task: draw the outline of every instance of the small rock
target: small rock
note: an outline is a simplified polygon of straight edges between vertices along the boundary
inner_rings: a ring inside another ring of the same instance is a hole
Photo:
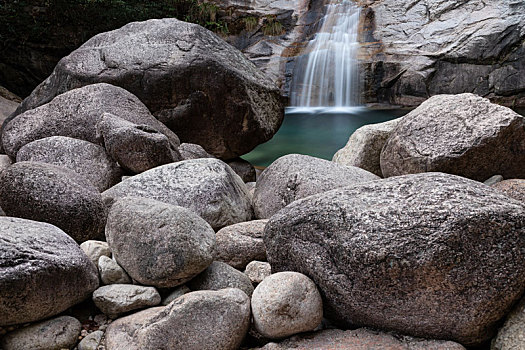
[[[253,165],[247,161],[241,158],[237,158],[232,160],[227,161],[227,164],[233,169],[236,174],[240,176],[244,183],[251,182],[256,181],[256,173],[255,169]]]
[[[0,172],[12,165],[13,163],[12,159],[8,156],[3,154],[0,154]]]
[[[489,186],[495,185],[495,184],[500,182],[504,180],[503,176],[499,175],[495,175],[484,181],[485,186],[486,185]]]
[[[149,287],[126,284],[114,284],[101,287],[94,291],[93,296],[93,300],[96,306],[105,314],[114,319],[120,315],[129,311],[136,310],[157,305],[161,303],[161,298],[157,290],[153,287]]]
[[[38,350],[61,349],[70,349],[74,347],[78,339],[81,329],[81,323],[75,318],[68,316],[63,316],[37,323],[24,328],[21,328],[6,335],[1,339],[0,344],[3,350]]]
[[[523,298],[508,315],[504,324],[498,331],[497,336],[492,341],[491,350],[512,350],[525,349],[525,338],[524,334],[525,324],[525,298]]]
[[[313,330],[321,323],[323,316],[323,306],[320,293],[312,280],[302,274],[294,272],[281,272],[269,276],[260,283],[255,290],[252,297],[252,310],[255,329],[262,335],[268,338],[273,339],[283,338],[295,334]]]
[[[492,187],[502,192],[507,195],[507,196],[522,202],[525,203],[525,179],[512,179],[508,180],[505,180],[495,184]]]
[[[116,284],[131,284],[132,280],[120,265],[114,260],[106,256],[102,256],[99,258],[98,265],[99,273],[103,284],[107,285]]]
[[[206,152],[200,145],[188,143],[182,143],[179,147],[179,151],[181,155],[184,160],[194,159],[205,158],[215,158],[214,156]]]
[[[104,256],[111,257],[111,251],[107,242],[100,241],[94,240],[89,240],[80,244],[80,247],[93,263],[97,268],[98,266],[99,257]]]
[[[105,332],[98,330],[89,334],[81,340],[79,344],[78,345],[78,350],[97,350],[100,343]]]
[[[161,304],[165,306],[172,302],[174,300],[185,294],[186,294],[192,291],[185,285],[183,285],[176,288],[170,293],[162,300]]]
[[[194,291],[201,290],[218,290],[228,288],[237,288],[241,290],[249,296],[251,296],[254,289],[249,278],[243,273],[237,270],[229,265],[222,262],[215,261],[202,273],[190,281],[188,283],[189,288]]]
[[[258,284],[262,282],[265,278],[271,275],[271,266],[268,262],[255,261],[251,261],[246,267],[244,272],[252,282],[254,284]]]

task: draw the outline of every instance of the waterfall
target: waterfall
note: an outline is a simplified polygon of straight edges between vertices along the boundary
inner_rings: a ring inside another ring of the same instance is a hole
[[[359,105],[360,97],[359,80],[359,71],[357,55],[359,49],[358,36],[358,28],[360,13],[360,8],[351,0],[333,0],[327,7],[326,14],[322,20],[321,29],[307,45],[305,54],[298,59],[294,72],[291,96],[291,105],[301,107],[350,107]]]

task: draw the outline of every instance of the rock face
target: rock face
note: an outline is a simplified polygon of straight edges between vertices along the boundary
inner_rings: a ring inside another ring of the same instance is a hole
[[[37,321],[55,315],[84,300],[98,287],[98,275],[95,267],[75,242],[61,230],[49,224],[16,218],[0,217],[0,240],[2,248],[0,252],[0,320],[0,326]]]
[[[104,192],[103,196],[108,203],[119,198],[130,196],[149,198],[190,209],[202,217],[215,229],[240,222],[249,221],[252,217],[252,210],[248,192],[246,186],[230,167],[220,160],[214,159],[194,159],[166,165],[155,168],[126,180]]]
[[[245,274],[224,263],[215,261],[205,270],[200,274],[187,283],[190,289],[195,291],[202,290],[219,290],[227,288],[236,288],[241,290],[251,298],[254,289],[250,280]]]
[[[103,237],[107,211],[99,191],[86,179],[73,171],[56,165],[34,162],[21,162],[14,164],[0,174],[0,205],[8,216],[20,217],[37,221],[48,222],[60,228],[80,243],[84,241]]]
[[[228,159],[244,154],[271,138],[281,124],[284,110],[280,100],[279,89],[237,50],[209,31],[197,25],[169,18],[131,23],[119,29],[97,35],[59,62],[54,71],[22,104],[17,113],[48,103],[55,96],[70,89],[98,82],[105,82],[122,87],[139,97],[159,120],[175,131],[183,141],[199,144],[215,156]]]
[[[110,211],[106,228],[106,238],[112,250],[114,258],[130,277],[142,284],[164,288],[168,288],[183,284],[204,270],[214,261],[215,234],[212,228],[202,219],[194,213],[187,209],[145,198],[124,198],[113,205]]]
[[[295,271],[305,274],[315,282],[324,298],[326,316],[348,325],[378,327],[432,339],[451,339],[466,345],[478,344],[492,337],[497,324],[524,290],[525,280],[522,261],[525,256],[525,206],[480,183],[452,175],[436,173],[403,176],[346,187],[295,202],[272,217],[266,227],[264,239],[272,272]]]
[[[522,299],[519,304],[518,303],[509,315],[508,315],[503,327],[499,329],[497,336],[492,341],[491,350],[512,350],[525,348],[525,339],[523,336],[523,330],[525,326],[525,299]]]
[[[249,328],[250,320],[250,300],[243,292],[237,289],[226,289],[218,291],[204,291],[188,293],[174,301],[166,307],[149,309],[115,321],[108,328],[106,334],[106,350],[155,350],[161,348],[169,349],[210,350],[218,349],[227,350],[237,350]]]
[[[294,334],[313,330],[321,323],[323,316],[323,307],[321,296],[314,283],[307,276],[294,272],[280,272],[267,277],[259,284],[254,292],[251,302],[255,329],[262,335],[267,338],[276,339],[287,337]]]
[[[165,126],[153,117],[147,108],[139,99],[129,92],[121,88],[107,84],[94,84],[77,89],[73,89],[81,85],[58,89],[55,94],[37,105],[28,106],[23,104],[4,124],[2,128],[2,141],[5,152],[14,158],[21,147],[30,142],[40,139],[53,136],[65,136],[101,144],[96,128],[97,124],[102,118],[104,113],[110,113],[135,124],[147,125],[164,134],[175,147],[180,143],[176,135]],[[47,86],[45,81],[41,86]]]
[[[101,287],[94,291],[92,299],[97,307],[105,314],[112,318],[117,318],[119,315],[130,311],[158,305],[161,301],[161,297],[155,288],[125,284],[113,284],[113,285]]]
[[[525,204],[525,179],[511,179],[509,180],[505,180],[492,185],[492,187],[504,193],[508,196],[517,200]]]
[[[379,179],[379,177],[363,169],[339,165],[329,161],[305,155],[291,154],[278,159],[262,172],[256,184],[253,200],[256,218],[267,219],[292,202],[311,195],[354,184]]]
[[[74,171],[88,180],[101,192],[120,182],[122,172],[114,160],[110,158],[103,147],[86,141],[60,136],[55,136],[34,141],[27,144],[20,149],[16,156],[16,162],[27,161],[41,162],[64,167]]]
[[[499,174],[506,178],[525,178],[525,118],[507,108],[490,103],[489,100],[470,94],[434,96],[403,118],[389,137],[381,153],[381,170],[385,177],[414,173],[438,171],[462,176],[480,181],[484,181],[495,174]]]

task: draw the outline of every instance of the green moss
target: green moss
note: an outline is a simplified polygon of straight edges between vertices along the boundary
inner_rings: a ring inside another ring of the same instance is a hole
[[[257,18],[252,16],[248,16],[248,17],[241,18],[243,22],[246,30],[250,32],[255,30],[256,29],[258,24],[258,20]]]

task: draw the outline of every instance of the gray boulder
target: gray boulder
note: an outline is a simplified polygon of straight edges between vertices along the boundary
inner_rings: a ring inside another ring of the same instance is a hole
[[[161,297],[155,288],[128,284],[111,284],[113,285],[103,286],[94,291],[92,298],[96,306],[105,314],[109,317],[115,319],[120,315],[129,311],[136,310],[158,305],[161,301]]]
[[[262,172],[256,184],[253,200],[256,218],[267,219],[284,207],[296,200],[312,195],[328,191],[337,188],[359,183],[381,179],[376,175],[356,167],[344,166],[325,160],[309,156],[296,154],[289,154],[278,159]]]
[[[255,169],[253,165],[247,161],[241,158],[237,158],[232,160],[227,161],[227,163],[241,178],[245,183],[250,182],[256,182],[256,173]]]
[[[198,214],[215,229],[241,222],[250,220],[253,214],[251,204],[246,186],[227,164],[217,159],[194,159],[161,166],[132,177],[123,181],[102,194],[109,206],[116,199],[128,196],[151,198],[162,202],[187,208]]]
[[[91,333],[90,333],[81,340],[78,345],[78,350],[98,350],[99,345],[101,342],[103,335],[104,337],[104,332],[100,330],[98,330]]]
[[[523,331],[525,328],[525,299],[522,299],[508,315],[503,326],[499,329],[496,337],[492,341],[491,346],[491,350],[510,350],[525,349],[525,338],[523,335]]]
[[[223,228],[216,233],[216,260],[224,262],[237,269],[244,269],[248,263],[254,260],[266,260],[266,251],[264,246],[263,237],[264,228],[268,220],[255,220],[231,225]]]
[[[182,285],[177,287],[172,291],[165,297],[162,300],[161,304],[165,306],[166,306],[176,299],[183,295],[191,292],[191,291],[186,285]]]
[[[80,139],[101,145],[101,138],[97,135],[96,126],[102,118],[104,113],[110,113],[135,124],[147,125],[167,136],[174,147],[178,146],[180,142],[177,136],[151,115],[148,109],[136,96],[121,88],[109,84],[101,83],[73,89],[82,85],[71,85],[66,88],[62,87],[43,102],[29,107],[26,103],[23,114],[16,113],[6,120],[2,128],[2,141],[5,153],[14,158],[19,149],[26,144],[39,139],[54,136],[65,136]],[[40,86],[46,86],[45,82]]]
[[[113,186],[121,180],[122,172],[115,161],[109,157],[104,148],[98,145],[85,141],[62,136],[54,136],[37,140],[24,145],[18,152],[16,156],[16,162],[29,161],[40,162],[64,167],[74,171],[88,180],[101,192]]]
[[[326,316],[349,326],[367,326],[432,339],[451,339],[466,345],[477,345],[491,338],[499,321],[523,292],[525,281],[525,207],[484,184],[457,176],[439,173],[426,173],[398,177],[351,186],[304,199],[290,205],[271,218],[265,229],[264,240],[272,272],[297,271],[309,276],[319,288],[324,298]]]
[[[381,167],[383,175],[387,177],[413,173],[430,172],[436,171],[454,174],[480,181],[484,181],[496,173],[506,178],[525,178],[525,142],[525,118],[508,108],[493,104],[489,100],[471,94],[433,96],[416,109],[403,117],[387,141],[381,153]]]
[[[202,146],[196,144],[186,143],[182,143],[179,147],[179,151],[181,155],[184,160],[194,159],[205,158],[216,158],[213,156],[206,152]]]
[[[80,247],[88,257],[92,261],[94,265],[98,267],[98,261],[101,256],[111,257],[111,251],[107,242],[93,240],[89,240],[80,244]]]
[[[0,345],[3,350],[29,350],[71,349],[76,345],[81,329],[81,323],[75,318],[68,316],[61,316],[59,317],[33,324],[27,327],[21,328],[6,335],[0,339]]]
[[[13,165],[4,171],[0,173],[0,206],[8,216],[18,217],[50,223],[60,228],[80,243],[84,241],[103,237],[107,211],[99,191],[85,178],[69,169],[50,164],[35,162],[20,162]]]
[[[13,160],[8,156],[4,154],[0,154],[0,172],[7,168],[13,164]]]
[[[0,326],[33,322],[56,315],[89,297],[91,293],[98,287],[98,275],[95,267],[71,237],[52,225],[18,218],[0,217],[0,240],[2,248],[0,252],[0,317]]]
[[[113,252],[113,256],[120,266],[136,281],[142,284],[165,288],[174,287],[183,284],[204,270],[213,262],[215,243],[215,232],[204,220],[188,209],[144,198],[125,198],[116,202],[111,209],[108,218],[106,229],[106,238]]]
[[[241,290],[251,298],[254,289],[250,280],[246,275],[227,264],[215,261],[207,269],[187,283],[188,287],[193,291],[204,290],[219,290],[229,288],[236,288]]]
[[[271,275],[271,266],[268,262],[255,261],[251,261],[246,267],[244,272],[252,282],[252,284],[258,284],[261,282],[267,277]]]
[[[228,44],[216,35],[198,25],[167,18],[131,23],[119,29],[96,35],[59,62],[54,71],[22,104],[17,113],[39,106],[50,101],[53,97],[70,89],[98,82],[105,82],[122,87],[139,97],[160,121],[167,125],[179,135],[183,141],[201,145],[209,152],[224,159],[230,159],[248,152],[258,145],[270,139],[280,126],[283,118],[283,109],[279,89],[239,51]]]
[[[251,302],[253,317],[253,321],[256,331],[267,338],[274,339],[284,338],[298,333],[311,331],[320,325],[323,318],[323,306],[321,296],[313,281],[306,276],[296,272],[280,272],[267,277],[258,285],[253,294]]]
[[[132,280],[124,270],[115,260],[103,255],[98,259],[98,268],[100,276],[102,283],[106,285],[115,284],[131,284]]]
[[[388,138],[397,125],[401,118],[386,122],[366,125],[356,130],[350,137],[346,145],[335,154],[332,160],[336,163],[343,165],[359,167],[379,176],[383,177],[380,166],[380,158],[381,152]]]
[[[249,328],[250,322],[250,300],[243,292],[237,289],[226,289],[218,291],[202,291],[189,293],[177,299],[166,307],[153,308],[117,320],[108,327],[106,334],[106,350],[156,350],[160,348],[167,349],[208,350],[234,350],[238,349]]]
[[[505,180],[495,184],[492,187],[502,192],[508,196],[521,202],[525,204],[525,179],[508,179],[510,180]]]

